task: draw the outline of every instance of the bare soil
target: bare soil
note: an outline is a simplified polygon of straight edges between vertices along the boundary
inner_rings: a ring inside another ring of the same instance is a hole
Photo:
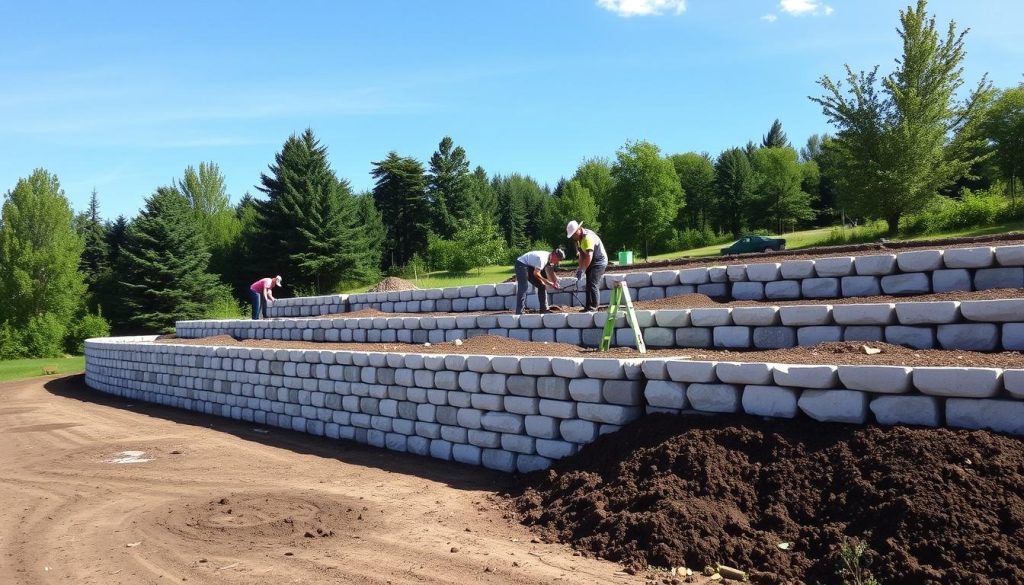
[[[697,360],[808,364],[859,364],[882,365],[1024,368],[1024,352],[985,353],[956,350],[918,350],[881,342],[830,342],[807,347],[759,351],[739,351],[677,348],[669,349],[649,349],[644,355],[629,347],[613,347],[606,352],[563,343],[522,341],[498,336],[478,336],[462,342],[449,342],[433,344],[305,342],[300,341],[236,339],[228,335],[189,339],[167,335],[158,339],[156,343],[170,343],[191,345],[299,349],[325,349],[361,352],[402,352],[407,353],[574,357],[611,359],[650,358],[671,358]],[[866,353],[864,347],[878,349],[879,353]]]
[[[869,571],[884,584],[1024,584],[1024,440],[988,432],[898,427],[860,427],[793,420],[763,421],[747,417],[673,417],[659,414],[641,420],[584,448],[577,457],[556,463],[552,469],[525,477],[510,495],[510,505],[525,523],[535,527],[546,541],[571,543],[592,555],[636,566],[684,566],[698,568],[719,563],[749,571],[754,584],[855,583],[837,577],[838,549],[849,538],[868,544]]]
[[[82,376],[44,378],[0,384],[0,583],[22,585],[62,583],[112,585],[183,583],[257,585],[350,583],[379,585],[468,583],[515,584],[640,584],[650,580],[624,573],[618,564],[582,557],[565,545],[544,543],[503,512],[497,493],[509,490],[510,477],[483,469],[121,399],[86,388]],[[138,463],[113,463],[125,451],[143,452]]]
[[[416,285],[409,281],[396,277],[390,277],[390,275],[366,291],[369,292],[386,292],[410,290],[417,289]]]

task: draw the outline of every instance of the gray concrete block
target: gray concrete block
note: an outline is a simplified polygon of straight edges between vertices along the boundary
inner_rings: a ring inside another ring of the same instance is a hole
[[[473,445],[455,444],[452,448],[452,458],[459,463],[478,466],[482,465],[482,452],[480,448]],[[517,467],[518,469],[518,460]]]
[[[551,376],[552,377],[538,377],[536,383],[537,395],[542,398],[560,400],[568,400],[570,396],[568,388],[570,382],[567,378]]]
[[[605,380],[602,386],[602,393],[603,401],[610,404],[625,405],[640,405],[643,401],[644,380]]]
[[[655,287],[646,287],[639,289],[636,300],[641,301],[656,300],[665,298],[666,294],[664,287]]]
[[[816,275],[821,278],[832,277],[840,277],[852,275],[854,272],[854,257],[835,257],[833,258],[820,258],[814,260],[814,267]]]
[[[527,454],[531,454],[535,453],[535,444],[536,438],[519,434],[501,434],[501,449],[514,453]]]
[[[780,270],[781,276],[785,279],[791,279],[800,280],[815,277],[815,260],[789,260],[781,263]]]
[[[747,280],[746,273],[746,265],[728,265],[726,268],[726,275],[729,282],[739,282]]]
[[[995,396],[1002,388],[1002,370],[995,368],[922,367],[915,367],[911,378],[914,385],[921,393],[936,396],[972,398],[987,398]]]
[[[779,324],[778,307],[774,306],[753,306],[751,307],[733,307],[731,315],[733,324],[743,326],[773,326]]]
[[[808,347],[827,342],[837,342],[842,340],[843,326],[814,326],[797,328],[797,335],[798,345],[802,347]]]
[[[760,349],[774,349],[794,347],[797,345],[797,339],[796,328],[790,327],[758,327],[753,329],[752,338],[752,343],[755,348]]]
[[[843,341],[858,341],[867,342],[884,341],[884,328],[880,326],[845,326],[843,333]]]
[[[539,398],[520,396],[504,396],[504,410],[510,413],[524,415],[534,415],[539,414]]]
[[[551,359],[552,370],[554,375],[567,378],[576,378],[583,374],[583,358],[556,357]]]
[[[675,337],[676,346],[683,348],[709,348],[712,344],[712,328],[686,327],[676,328]]]
[[[937,340],[943,349],[956,349],[970,351],[993,351],[999,347],[1001,340],[999,325],[988,323],[971,323],[969,324],[960,324],[938,325],[937,330]]]
[[[517,375],[510,375],[506,381],[505,386],[509,394],[517,396],[532,397],[537,397],[537,378],[533,376]]]
[[[942,259],[943,254],[943,250],[916,250],[897,253],[897,264],[900,270],[904,272],[928,272],[940,269],[944,266]]]
[[[765,295],[770,300],[791,300],[801,298],[801,292],[800,281],[794,280],[785,280],[770,282],[765,284]]]
[[[841,286],[842,296],[847,297],[863,297],[880,295],[881,291],[880,278],[876,276],[848,276],[841,279]]]
[[[832,324],[832,305],[792,305],[779,307],[779,316],[782,323],[787,326],[815,326]]]
[[[691,407],[696,410],[706,412],[731,413],[740,411],[741,389],[738,385],[724,384],[716,384],[694,383],[688,385],[686,397]]]
[[[760,282],[737,282],[732,284],[732,297],[736,300],[762,300],[765,298],[764,287],[764,283]]]
[[[697,293],[706,295],[713,298],[724,298],[729,296],[729,283],[710,283],[710,284],[697,285]]]
[[[973,284],[971,276],[967,269],[945,269],[943,270],[937,270],[932,273],[932,291],[936,293],[956,291],[969,291],[973,290]]]
[[[915,425],[936,427],[941,424],[943,411],[940,399],[928,396],[879,396],[872,399],[869,406],[879,424],[886,425]]]
[[[569,419],[560,421],[560,432],[563,439],[567,441],[579,444],[584,444],[593,442],[598,437],[599,424],[591,421],[576,419]]]
[[[675,329],[656,327],[650,327],[643,330],[643,335],[645,343],[648,347],[657,348],[667,348],[675,346]]]
[[[980,269],[975,272],[974,279],[974,286],[976,290],[984,290],[1006,288],[1020,288],[1024,287],[1024,267],[1003,267],[999,268]]]
[[[577,405],[577,413],[580,418],[584,420],[602,424],[623,425],[627,424],[642,416],[644,412],[642,407],[636,406],[628,406],[607,404],[589,403],[581,403]]]
[[[820,422],[831,422],[863,424],[867,420],[868,408],[868,395],[862,392],[851,390],[828,389],[826,390],[804,390],[798,401],[798,407],[807,415]]]
[[[872,303],[870,304],[838,304],[833,306],[832,315],[834,321],[841,325],[889,325],[895,321],[895,303]]]
[[[679,278],[680,284],[685,285],[698,285],[707,283],[710,281],[709,276],[709,270],[705,267],[686,269],[680,271]]]
[[[644,391],[644,396],[648,405],[658,407],[677,409],[683,409],[687,408],[686,393],[686,385],[682,383],[664,380],[649,380],[646,385]]]
[[[836,298],[840,296],[839,278],[809,278],[801,281],[801,293],[804,298]]]
[[[936,347],[935,330],[930,327],[911,327],[899,325],[885,327],[885,342],[917,349],[930,349]]]
[[[577,417],[576,408],[578,402],[567,400],[561,400],[539,399],[539,411],[541,415],[551,417],[562,419],[572,419]]]
[[[585,378],[580,378],[569,381],[569,394],[572,399],[578,402],[601,402],[602,398],[602,380]]]
[[[840,381],[847,389],[868,391],[873,393],[896,394],[908,392],[912,387],[911,377],[913,369],[909,367],[886,365],[838,365],[838,375]]]
[[[1002,334],[1001,341],[1004,350],[1011,351],[1024,351],[1024,323],[1007,323],[1002,326]]]
[[[559,427],[560,419],[546,416],[535,415],[525,416],[525,425],[526,433],[532,437],[546,439],[557,439],[561,437]]]
[[[666,360],[660,359],[645,359],[640,366],[643,373],[643,377],[649,380],[664,380],[668,379]]]
[[[925,273],[908,273],[881,277],[881,286],[884,294],[897,295],[926,294],[931,292],[929,276]]]
[[[719,348],[744,349],[751,347],[751,328],[738,326],[722,326],[713,328],[713,342],[714,346]]]
[[[525,423],[522,415],[504,412],[491,411],[483,414],[481,418],[481,425],[483,429],[494,432],[520,434],[525,430]]]
[[[501,445],[501,434],[496,432],[472,429],[467,432],[467,437],[469,444],[482,448],[499,448]]]
[[[714,327],[732,325],[731,314],[731,309],[727,307],[702,307],[690,309],[690,318],[692,326],[697,327]]]
[[[546,469],[551,466],[551,460],[543,456],[522,454],[518,456],[516,468],[519,473],[529,473]]]
[[[664,287],[678,285],[679,283],[679,270],[666,270],[664,271],[656,271],[651,273],[651,285],[659,287]]]
[[[516,471],[517,454],[499,449],[486,449],[481,452],[481,463],[486,468],[504,472],[511,473]]]
[[[583,358],[583,371],[587,377],[591,378],[608,379],[617,379],[626,378],[622,360],[594,358]]]
[[[995,259],[998,265],[1005,266],[1020,266],[1024,265],[1024,245],[1011,245],[1009,246],[996,246],[994,249]]]
[[[772,380],[773,364],[757,362],[718,362],[715,366],[715,372],[718,379],[724,383],[745,385],[750,384],[759,385],[770,384]]]
[[[1024,320],[1024,299],[999,299],[997,300],[965,300],[960,303],[960,312],[965,320],[980,322],[1015,322]]]
[[[571,456],[576,454],[578,450],[577,445],[566,441],[539,439],[536,442],[536,450],[538,455],[551,459],[556,460]]]
[[[980,246],[982,247],[962,248],[950,248],[943,251],[943,262],[946,268],[986,268],[990,266],[994,263],[994,248],[990,246]]]
[[[654,314],[655,323],[660,327],[672,327],[670,328],[690,326],[690,318],[690,311],[687,309],[674,310],[668,309],[657,310]]]
[[[780,279],[781,270],[781,263],[768,263],[764,264],[752,264],[747,266],[746,274],[748,281],[763,282],[770,282]]]
[[[858,275],[881,276],[890,274],[896,271],[896,254],[879,254],[877,255],[856,256],[854,259],[855,270]]]
[[[743,390],[741,401],[743,410],[746,414],[779,418],[794,418],[798,411],[797,403],[800,393],[797,389],[770,385],[746,385]]]
[[[934,301],[932,302],[906,302],[896,303],[896,316],[900,324],[907,325],[942,324],[956,322],[960,316],[960,301]]]
[[[717,381],[715,369],[716,362],[708,361],[668,360],[666,366],[669,377],[672,381],[691,383],[705,383]]]
[[[1009,395],[1017,399],[1024,399],[1024,369],[1006,369],[1003,373],[1003,380],[1004,386]]]
[[[837,367],[829,365],[775,364],[773,368],[773,378],[776,385],[793,387],[818,389],[827,388],[835,388],[838,382]]]
[[[1005,400],[984,400],[951,398],[946,401],[946,422],[948,426],[971,429],[989,429],[996,432],[1001,432],[1024,436],[1024,402]]]
[[[696,286],[692,285],[678,285],[674,286],[670,286],[665,289],[666,298],[675,297],[688,294],[692,294],[696,292]]]

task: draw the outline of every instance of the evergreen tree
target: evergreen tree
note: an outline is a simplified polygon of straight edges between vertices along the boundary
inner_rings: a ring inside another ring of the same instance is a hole
[[[415,253],[425,252],[430,228],[430,209],[426,193],[427,181],[422,163],[413,158],[400,156],[392,150],[384,160],[373,163],[374,168],[371,173],[376,182],[373,192],[374,201],[387,228],[387,236],[383,258],[384,267],[390,268],[406,265]]]
[[[612,169],[615,185],[611,203],[616,211],[617,224],[611,235],[614,243],[635,248],[642,247],[645,257],[649,256],[653,240],[656,252],[661,250],[679,210],[684,205],[683,194],[679,180],[671,161],[661,157],[658,147],[648,142],[628,142],[617,154],[617,160]]]
[[[387,234],[387,230],[381,215],[374,202],[372,192],[365,192],[357,196],[359,225],[360,225],[368,248],[375,251],[377,255],[374,267],[380,267],[380,256]],[[377,274],[379,278],[379,269]]]
[[[56,176],[38,168],[26,179],[20,179],[13,190],[6,194],[0,217],[0,296],[5,301],[0,304],[0,335],[32,357],[50,357],[61,354],[70,322],[84,311],[86,285],[78,266],[84,243],[73,227],[73,213]]]
[[[782,129],[782,123],[777,119],[775,119],[767,135],[762,137],[762,147],[767,148],[789,148],[791,146],[785,133]]]
[[[498,224],[509,247],[513,252],[531,247],[535,241],[544,241],[552,212],[552,197],[545,187],[541,187],[533,177],[517,174],[505,176],[497,176],[491,181],[498,200]]]
[[[110,269],[110,249],[107,239],[107,231],[99,216],[97,192],[93,190],[91,194],[88,210],[78,218],[78,234],[83,237],[84,247],[79,263],[79,271],[83,273],[88,290],[95,296],[99,282],[105,278]]]
[[[439,144],[438,150],[431,156],[428,177],[428,195],[431,205],[433,230],[442,237],[451,238],[470,218],[475,211],[470,190],[469,175],[469,164],[463,147],[453,147],[453,140],[446,135]]]
[[[575,220],[580,222],[590,229],[600,232],[601,226],[597,219],[597,207],[592,196],[586,188],[577,180],[563,181],[555,191],[554,206],[544,240],[552,244],[565,244],[565,228],[568,221]]]
[[[746,223],[747,208],[751,201],[754,181],[750,160],[744,150],[737,148],[722,151],[715,163],[715,192],[720,226],[735,236],[740,236]]]
[[[846,66],[849,98],[843,94],[841,83],[835,83],[826,74],[819,82],[826,92],[823,97],[810,99],[822,106],[824,114],[839,130],[834,142],[835,177],[838,181],[843,205],[858,214],[886,219],[891,234],[898,230],[900,218],[907,213],[921,209],[937,192],[965,175],[978,160],[977,114],[992,90],[984,77],[963,101],[957,101],[957,93],[963,84],[964,32],[957,34],[955,22],[951,21],[943,40],[933,20],[926,15],[926,0],[918,0],[917,5],[900,12],[903,53],[895,71],[883,79],[878,92],[877,66],[869,73],[856,74]]]
[[[811,207],[811,196],[801,190],[802,175],[796,152],[791,148],[766,147],[758,150],[754,156],[753,164],[755,188],[754,202],[755,216],[760,220],[755,223],[773,230],[777,233],[782,233],[784,229],[813,219],[814,213]]]
[[[109,262],[111,266],[115,265],[120,254],[120,250],[126,239],[127,230],[129,221],[123,215],[119,215],[114,222],[105,222],[105,239],[109,253]]]
[[[123,292],[123,303],[129,310],[128,324],[142,331],[171,331],[176,321],[201,318],[209,305],[220,294],[227,294],[214,275],[208,272],[209,253],[200,228],[194,221],[188,200],[173,187],[161,187],[146,200],[145,207],[128,229],[126,242],[122,248],[117,272]]]
[[[259,245],[257,251],[263,261],[259,271],[250,275],[253,281],[261,275],[296,271],[288,280],[302,292],[311,291],[314,295],[334,292],[343,282],[362,283],[375,276],[379,250],[368,247],[359,220],[357,203],[346,180],[338,180],[327,161],[327,149],[319,144],[310,128],[300,136],[291,135],[270,167],[271,175],[262,174],[260,190],[268,196],[267,200],[258,204]]]
[[[668,158],[673,165],[684,193],[686,204],[680,215],[684,218],[686,227],[693,229],[705,229],[713,210],[714,190],[714,165],[708,153],[690,153],[673,155]]]
[[[469,176],[467,181],[469,198],[471,202],[474,214],[481,214],[494,222],[498,222],[498,205],[497,196],[488,177],[486,172],[481,166],[477,166],[473,173]]]

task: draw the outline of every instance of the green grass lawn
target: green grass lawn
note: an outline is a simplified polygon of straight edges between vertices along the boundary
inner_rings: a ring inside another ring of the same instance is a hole
[[[43,369],[51,367],[55,368],[58,374],[78,373],[84,371],[85,365],[84,356],[72,356],[74,357],[31,359],[23,359],[0,361],[0,382],[29,378],[43,375]]]

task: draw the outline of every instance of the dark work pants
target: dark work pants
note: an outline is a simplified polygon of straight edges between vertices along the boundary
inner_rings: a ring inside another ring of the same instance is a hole
[[[600,288],[607,265],[608,264],[601,264],[597,265],[591,264],[586,271],[586,309],[595,310],[600,306]]]
[[[523,313],[529,292],[529,284],[533,284],[537,291],[538,301],[541,313],[547,310],[547,293],[545,285],[533,275],[531,268],[527,265],[517,261],[515,264],[515,272],[517,284],[515,314],[519,315]]]
[[[264,318],[266,317],[266,308],[263,302],[262,294],[251,290],[249,290],[252,307],[252,319],[256,320],[260,319],[261,313]]]

